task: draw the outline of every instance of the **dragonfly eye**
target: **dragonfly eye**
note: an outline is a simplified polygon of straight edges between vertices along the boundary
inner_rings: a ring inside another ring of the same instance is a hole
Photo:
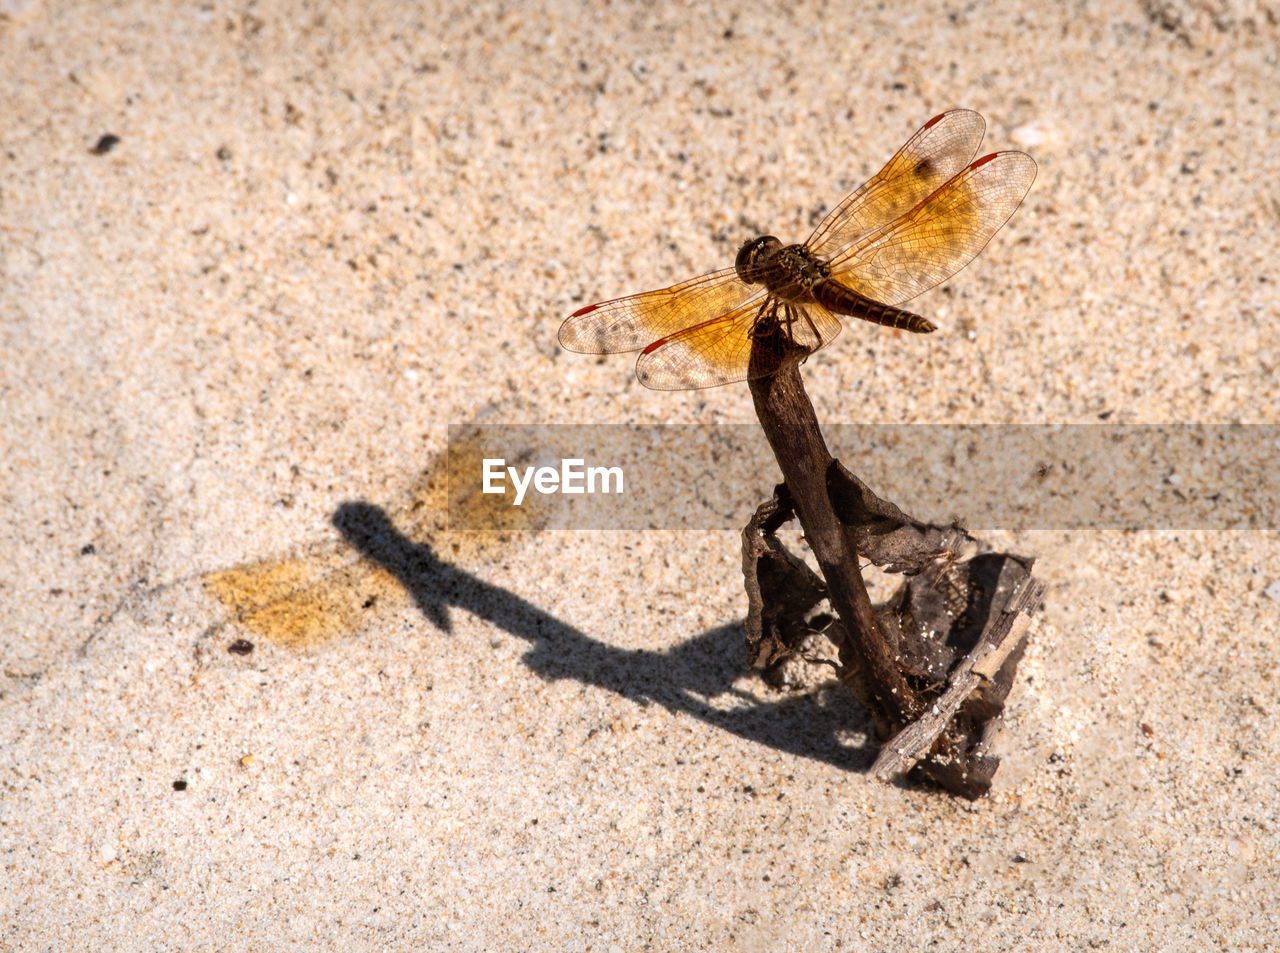
[[[741,247],[736,257],[735,268],[739,278],[747,284],[752,284],[760,282],[759,267],[781,243],[775,236],[762,236],[747,241]]]

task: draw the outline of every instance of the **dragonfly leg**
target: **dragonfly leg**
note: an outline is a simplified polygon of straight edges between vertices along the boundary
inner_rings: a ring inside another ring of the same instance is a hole
[[[777,314],[778,300],[768,296],[763,302],[748,330],[748,336],[754,339],[765,337],[774,332],[777,327]]]
[[[786,327],[789,339],[794,343],[798,343],[795,338],[795,328],[804,312],[803,309],[799,309],[791,305],[785,305],[786,317]]]

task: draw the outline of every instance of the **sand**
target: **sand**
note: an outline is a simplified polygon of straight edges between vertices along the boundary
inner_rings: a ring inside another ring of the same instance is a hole
[[[1033,555],[1050,592],[1009,702],[993,792],[972,804],[924,788],[871,781],[867,715],[837,687],[777,693],[743,666],[743,594],[737,532],[450,532],[444,524],[443,458],[450,423],[751,423],[746,386],[657,394],[638,385],[627,359],[560,352],[559,320],[582,305],[723,267],[758,229],[796,241],[932,115],[959,105],[985,114],[989,149],[1023,148],[1040,166],[1030,197],[977,263],[912,305],[940,326],[929,337],[852,326],[804,368],[820,418],[827,423],[1279,423],[1280,9],[1272,2],[952,6],[916,2],[850,11],[835,3],[507,8],[491,4],[83,4],[4,0],[0,19],[0,948],[19,950],[1263,950],[1280,946],[1280,703],[1276,684],[1280,541],[1275,531],[988,532],[992,545]],[[351,546],[358,529],[382,565]]]

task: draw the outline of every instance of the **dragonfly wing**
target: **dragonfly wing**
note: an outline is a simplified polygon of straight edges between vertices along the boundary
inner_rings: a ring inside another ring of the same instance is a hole
[[[636,375],[643,385],[656,390],[698,389],[745,380],[751,377],[751,347],[782,347],[784,330],[780,328],[757,340],[752,333],[763,307],[777,307],[778,317],[790,327],[791,340],[812,352],[830,342],[841,330],[841,321],[818,303],[799,304],[754,300],[718,318],[676,332],[649,345],[637,360]]]
[[[917,131],[877,175],[844,199],[817,228],[806,244],[811,251],[823,258],[830,258],[869,233],[893,221],[916,206],[973,160],[984,134],[985,122],[979,114],[970,110],[957,109],[936,116]]]
[[[1022,152],[1001,152],[978,159],[899,219],[868,235],[830,261],[831,273],[840,283],[884,305],[898,305],[939,284],[967,265],[983,248],[1012,215],[1029,190],[1037,172],[1035,162]]]
[[[605,354],[639,350],[654,341],[687,327],[704,323],[732,312],[746,301],[764,295],[763,287],[750,287],[739,279],[734,269],[730,268],[700,276],[668,288],[642,293],[584,307],[565,320],[559,330],[559,342],[568,350],[582,353]]]

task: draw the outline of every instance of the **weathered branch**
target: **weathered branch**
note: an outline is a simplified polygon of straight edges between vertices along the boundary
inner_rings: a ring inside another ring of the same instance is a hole
[[[903,675],[878,624],[861,572],[858,554],[845,527],[837,516],[828,489],[828,473],[836,464],[828,450],[797,368],[807,352],[792,346],[780,353],[755,347],[752,362],[769,361],[775,372],[753,379],[750,384],[757,414],[779,465],[808,542],[820,566],[833,608],[843,623],[848,639],[840,648],[842,661],[848,668],[862,667],[874,699],[861,699],[896,729],[906,724],[922,710],[922,701]],[[856,658],[844,658],[851,652]]]
[[[839,648],[839,677],[871,712],[879,738],[889,739],[871,773],[884,779],[911,769],[954,793],[973,799],[987,792],[999,761],[987,752],[1028,635],[1029,617],[1040,605],[1044,587],[1031,576],[1031,560],[1007,554],[981,552],[980,544],[959,527],[920,523],[878,496],[830,455],[797,369],[806,354],[781,333],[759,335],[753,340],[751,390],[759,420],[785,478],[772,500],[763,504],[743,532],[743,568],[749,603],[746,629],[749,661],[778,675],[788,658],[800,653],[814,630],[810,623],[824,597],[837,617],[826,631]],[[863,558],[906,579],[895,595],[879,608],[872,607],[860,569]],[[823,574],[820,579],[776,538],[776,529],[796,515]]]
[[[887,780],[910,769],[919,760],[927,755],[960,706],[983,681],[993,681],[1010,657],[1027,636],[1031,623],[1031,614],[1039,607],[1043,594],[1043,584],[1029,576],[1015,596],[1012,604],[999,613],[993,612],[977,644],[952,671],[947,689],[918,720],[909,725],[883,746],[870,771],[872,777]]]

